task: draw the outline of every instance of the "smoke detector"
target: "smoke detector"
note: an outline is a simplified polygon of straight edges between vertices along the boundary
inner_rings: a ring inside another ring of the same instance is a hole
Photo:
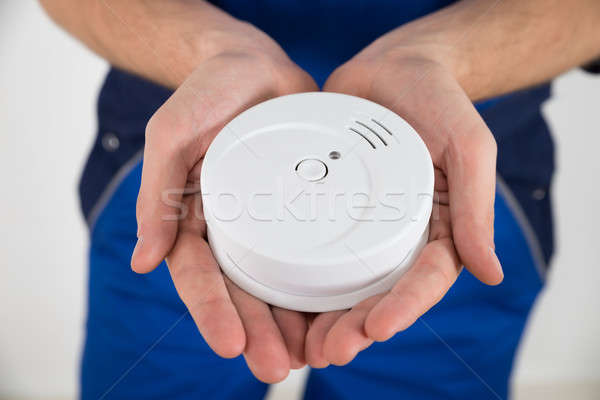
[[[243,112],[226,125],[213,141],[204,158],[201,176],[203,208],[210,246],[224,273],[242,289],[270,304],[297,311],[320,312],[350,308],[362,300],[388,290],[413,263],[427,240],[433,198],[434,172],[429,152],[418,134],[404,119],[380,105],[358,97],[332,93],[315,92],[289,95],[268,100]]]

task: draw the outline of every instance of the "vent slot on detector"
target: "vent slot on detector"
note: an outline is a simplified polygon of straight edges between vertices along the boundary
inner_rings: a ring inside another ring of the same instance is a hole
[[[355,121],[357,124],[365,128],[371,132],[382,142],[384,146],[387,146],[387,142],[383,139],[383,137],[372,128],[366,124],[360,121]]]
[[[356,129],[352,127],[349,127],[349,130],[355,133],[361,137],[363,139],[374,149],[376,149],[376,147],[374,144],[367,136]]]
[[[371,121],[376,124],[389,134],[391,136],[393,136],[392,132],[384,125],[380,122],[372,118]]]
[[[392,132],[381,122],[372,118],[371,118],[368,124],[359,120],[354,120],[356,127],[347,127],[350,131],[358,135],[370,145],[373,149],[377,149],[377,145],[382,144],[387,147],[388,145],[387,136],[393,136]]]

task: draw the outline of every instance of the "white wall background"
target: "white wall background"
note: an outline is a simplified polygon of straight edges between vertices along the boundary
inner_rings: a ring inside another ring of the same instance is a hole
[[[0,242],[0,398],[21,399],[72,399],[77,393],[77,365],[82,337],[86,282],[85,256],[87,237],[78,209],[76,183],[95,131],[95,97],[107,66],[52,24],[33,0],[2,0],[0,4]],[[545,106],[558,146],[558,171],[554,193],[557,221],[558,251],[547,288],[539,300],[522,345],[513,390],[517,399],[598,399],[600,395],[600,250],[597,235],[600,200],[598,150],[600,146],[600,79],[575,71],[559,79],[555,88],[556,97]],[[302,378],[302,371],[273,390],[271,398],[290,399]]]

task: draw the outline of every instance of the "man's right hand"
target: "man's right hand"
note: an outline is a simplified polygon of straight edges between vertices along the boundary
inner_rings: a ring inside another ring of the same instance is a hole
[[[235,357],[243,353],[250,369],[258,379],[267,382],[276,382],[286,378],[290,368],[298,368],[304,365],[304,342],[308,325],[305,314],[272,307],[244,292],[223,276],[207,243],[205,222],[196,214],[201,162],[210,143],[227,122],[247,108],[266,99],[291,93],[318,90],[312,78],[289,60],[283,51],[273,42],[266,41],[264,34],[257,32],[259,38],[250,49],[239,48],[221,53],[201,63],[151,119],[147,125],[142,181],[137,203],[138,241],[132,257],[132,268],[139,273],[149,273],[166,258],[175,287],[209,346],[221,357]],[[171,218],[180,211],[173,203],[184,204],[189,211],[184,218]],[[184,195],[184,188],[194,193]],[[247,37],[240,42],[248,43]],[[167,193],[169,202],[164,201]]]
[[[208,344],[220,356],[233,357],[243,353],[251,370],[261,380],[272,383],[284,378],[291,368],[304,366],[304,339],[308,325],[304,315],[270,307],[242,291],[223,277],[207,243],[205,224],[193,210],[184,218],[172,219],[181,210],[168,204],[180,203],[191,207],[197,194],[182,195],[184,188],[197,188],[202,157],[216,134],[235,116],[249,107],[269,98],[297,92],[319,90],[312,78],[292,62],[281,48],[267,35],[250,24],[240,21],[208,2],[183,0],[155,1],[136,0],[122,1],[40,0],[49,15],[58,23],[112,65],[167,87],[177,89],[170,99],[156,112],[147,126],[142,179],[137,208],[139,241],[132,257],[132,268],[139,273],[150,272],[166,258],[175,286]]]

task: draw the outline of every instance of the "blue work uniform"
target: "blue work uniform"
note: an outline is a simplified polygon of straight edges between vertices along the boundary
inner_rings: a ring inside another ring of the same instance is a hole
[[[544,276],[553,251],[551,210],[549,193],[554,165],[553,144],[539,107],[550,97],[550,86],[545,84],[476,105],[498,142],[495,242],[505,273],[505,281],[497,287],[486,287],[465,271],[441,302],[408,329],[384,343],[376,343],[358,355],[349,365],[310,371],[304,398],[309,399],[352,399],[375,398],[422,399],[505,399],[508,395],[508,384],[515,353],[530,309],[543,284]],[[98,99],[98,135],[80,181],[81,206],[90,231],[89,268],[89,298],[81,373],[81,398],[86,399],[259,399],[268,387],[254,378],[248,370],[242,357],[228,361],[212,354],[176,293],[165,263],[148,275],[137,275],[128,267],[136,238],[136,202],[141,176],[145,123],[170,94],[169,90],[117,69],[110,70]],[[453,1],[427,0],[392,1],[388,0],[226,0],[213,3],[234,16],[252,23],[275,39],[293,60],[322,84],[330,73],[378,37],[396,27],[444,7]]]

